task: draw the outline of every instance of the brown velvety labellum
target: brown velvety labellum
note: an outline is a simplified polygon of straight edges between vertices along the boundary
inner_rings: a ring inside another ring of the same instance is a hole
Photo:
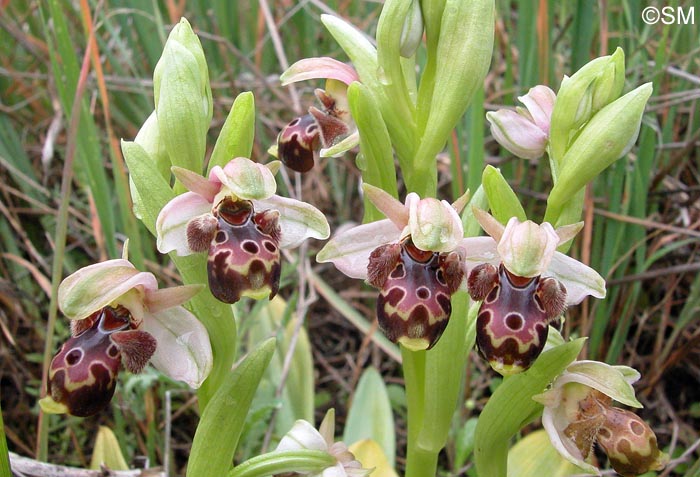
[[[537,292],[541,281],[541,277],[527,278],[514,276],[500,264],[497,279],[486,269],[479,271],[475,270],[471,273],[481,273],[481,278],[491,277],[493,284],[481,305],[477,319],[476,339],[479,350],[495,370],[502,374],[513,374],[529,368],[541,352],[546,342],[550,317],[543,307],[542,302]],[[480,283],[474,287],[483,290],[484,284]]]
[[[55,401],[65,405],[71,415],[82,417],[93,415],[107,406],[113,396],[116,385],[116,379],[121,362],[121,353],[118,347],[110,340],[110,334],[128,329],[130,325],[130,316],[124,308],[105,307],[84,319],[77,335],[69,338],[51,362],[48,381],[48,392]]]
[[[315,155],[320,146],[319,127],[314,118],[310,113],[295,119],[285,126],[279,134],[277,139],[278,153],[278,157],[286,167],[300,173],[307,172],[313,168],[315,161]]]
[[[377,314],[380,326],[388,338],[395,343],[410,339],[413,343],[425,341],[425,349],[430,349],[438,340],[447,325],[451,312],[451,302],[452,286],[456,280],[461,281],[461,272],[456,272],[452,264],[452,260],[446,260],[447,254],[419,250],[409,238],[398,244],[391,244],[380,247],[371,254],[368,272],[373,284],[378,285],[380,292],[377,303]]]
[[[226,197],[217,207],[214,214],[218,221],[218,227],[209,248],[208,266],[208,279],[211,292],[219,300],[226,303],[235,303],[244,295],[259,298],[267,294],[271,299],[278,292],[281,267],[279,245],[280,231],[278,223],[279,214],[275,211],[264,211],[256,214],[250,201],[237,201]]]

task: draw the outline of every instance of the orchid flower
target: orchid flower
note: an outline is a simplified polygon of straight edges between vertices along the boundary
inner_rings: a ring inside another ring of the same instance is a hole
[[[334,466],[324,469],[321,473],[305,474],[314,477],[365,477],[371,473],[373,469],[364,469],[361,464],[348,449],[346,443],[334,441],[335,417],[334,410],[330,408],[317,431],[312,424],[304,420],[297,420],[292,428],[281,440],[275,451],[289,451],[306,449],[326,452],[337,460]]]
[[[486,117],[491,126],[491,132],[496,141],[516,156],[527,159],[536,159],[543,155],[548,142],[551,117],[556,95],[551,89],[543,85],[539,85],[530,89],[527,95],[518,97],[527,109],[517,107],[515,111],[508,109],[503,109],[486,113]]]
[[[377,306],[377,313],[380,326],[389,339],[414,350],[431,348],[437,341],[447,325],[451,312],[451,296],[461,287],[465,273],[463,260],[466,254],[481,254],[492,247],[493,240],[487,237],[465,238],[458,211],[464,207],[466,200],[465,195],[453,205],[433,198],[420,199],[416,193],[410,193],[403,204],[381,189],[365,184],[363,189],[371,202],[386,215],[387,219],[361,225],[345,231],[329,241],[316,257],[319,262],[332,262],[342,272],[350,277],[364,279],[380,290]]]
[[[634,413],[612,406],[613,400],[635,408],[642,407],[635,397],[632,385],[640,376],[637,371],[626,366],[614,366],[594,361],[577,361],[568,366],[567,370],[555,380],[549,390],[532,398],[545,406],[542,417],[542,423],[553,445],[564,458],[585,470],[600,475],[600,470],[584,461],[589,457],[594,443],[598,444],[606,453],[614,469],[624,476],[643,474],[651,470],[662,470],[669,457],[658,449],[656,436],[649,426]]]
[[[324,215],[316,208],[303,202],[275,195],[276,183],[273,174],[279,167],[278,161],[263,166],[240,156],[222,167],[214,166],[207,179],[189,170],[173,167],[173,173],[189,191],[171,200],[161,211],[156,221],[157,247],[161,253],[174,251],[180,256],[208,251],[208,282],[212,294],[223,303],[234,303],[244,296],[260,299],[266,296],[273,298],[278,291],[281,267],[280,260],[280,248],[296,247],[309,237],[325,240],[331,232]]]
[[[184,381],[193,388],[199,387],[211,370],[213,358],[207,331],[194,315],[180,305],[202,290],[198,285],[182,286],[159,290],[153,273],[139,272],[128,260],[115,259],[82,268],[63,280],[58,291],[58,303],[62,311],[71,321],[71,336],[51,362],[48,383],[48,394],[40,403],[45,412],[70,414],[83,417],[94,414],[109,404],[115,390],[117,374],[121,363],[132,373],[139,373],[149,361],[159,370],[173,379]]]
[[[494,247],[485,254],[470,259],[484,262],[474,268],[468,278],[469,293],[474,300],[483,301],[477,319],[477,346],[494,370],[504,375],[518,373],[528,368],[542,351],[547,339],[548,325],[556,321],[568,305],[577,304],[589,295],[599,298],[605,297],[605,282],[599,274],[589,267],[557,251],[557,246],[573,238],[584,224],[580,223],[554,229],[548,222],[538,225],[531,221],[520,222],[516,217],[511,218],[505,227],[489,214],[475,207],[474,213],[482,228],[495,240]]]
[[[277,153],[280,159],[287,167],[298,172],[307,172],[312,168],[319,150],[321,157],[338,156],[359,144],[359,134],[350,113],[347,97],[347,87],[354,81],[358,81],[358,75],[352,67],[329,57],[303,59],[295,63],[280,76],[283,85],[310,79],[326,78],[326,90],[316,89],[315,94],[323,106],[323,111],[313,106],[309,108],[308,113],[293,120],[282,129],[277,140]]]

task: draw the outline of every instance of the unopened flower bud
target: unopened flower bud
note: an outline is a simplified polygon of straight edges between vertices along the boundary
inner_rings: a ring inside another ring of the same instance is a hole
[[[172,30],[165,45],[162,55],[154,71],[154,99],[160,134],[172,164],[191,170],[201,170],[206,148],[206,134],[210,124],[213,112],[213,106],[207,66],[203,51],[198,38],[192,30],[190,25],[184,17]]]
[[[420,2],[417,0],[413,0],[411,6],[405,19],[400,42],[400,52],[401,56],[408,58],[414,54],[420,44],[423,34],[423,20]]]
[[[555,223],[559,215],[558,211],[582,188],[616,160],[626,154],[637,139],[645,106],[652,92],[652,83],[646,83],[604,107],[590,120],[567,151],[561,162],[558,178],[548,198],[547,220]]]
[[[596,58],[585,65],[570,77],[565,77],[557,94],[557,100],[552,115],[552,127],[550,131],[550,154],[557,164],[563,164],[563,157],[569,146],[569,142],[574,133],[594,115],[601,108],[618,98],[624,85],[624,52],[619,47],[613,55]]]

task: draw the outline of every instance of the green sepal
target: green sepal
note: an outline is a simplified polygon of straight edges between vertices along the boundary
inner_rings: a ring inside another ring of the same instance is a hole
[[[507,477],[507,459],[509,442],[521,429],[541,413],[543,406],[533,400],[532,396],[543,392],[548,385],[577,357],[585,342],[585,337],[575,340],[543,352],[530,369],[522,373],[511,376],[504,380],[491,397],[480,415],[475,434],[475,464],[479,475],[494,477]]]
[[[527,220],[526,214],[517,196],[503,176],[500,171],[492,166],[487,165],[482,175],[482,184],[487,197],[491,213],[500,223],[506,224],[510,218],[516,217],[522,222]]]
[[[384,381],[378,371],[372,367],[368,367],[362,374],[356,388],[351,406],[349,410],[343,435],[343,443],[353,443],[365,439],[371,439],[379,444],[392,467],[394,466],[396,450],[396,436],[394,420],[391,405]]]
[[[132,199],[142,221],[148,230],[156,236],[155,223],[160,211],[175,195],[167,182],[159,172],[156,164],[143,147],[135,142],[121,140],[121,147],[130,175],[130,181],[133,185],[132,192]]]
[[[224,380],[211,399],[203,412],[193,440],[191,453],[187,468],[187,477],[223,476],[230,470],[250,405],[261,378],[271,359],[276,347],[275,338],[270,338],[252,351]]]
[[[252,92],[243,92],[237,96],[218,137],[209,161],[207,175],[215,165],[223,167],[232,159],[238,157],[251,158],[255,131],[255,109],[254,96]]]

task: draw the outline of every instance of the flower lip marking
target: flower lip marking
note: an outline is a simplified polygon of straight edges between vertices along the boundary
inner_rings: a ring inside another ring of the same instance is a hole
[[[459,252],[435,252],[419,250],[408,236],[398,243],[381,246],[372,252],[368,267],[368,282],[380,289],[377,305],[377,314],[380,326],[389,339],[414,349],[430,349],[438,340],[447,325],[451,312],[451,295],[458,289],[463,277],[462,267],[453,265],[459,262]]]
[[[82,326],[72,328],[73,336],[67,340],[51,362],[47,387],[47,393],[55,403],[65,406],[70,414],[81,417],[86,417],[97,413],[109,404],[116,388],[116,380],[122,360],[130,371],[137,372],[143,368],[155,351],[156,345],[155,340],[147,333],[135,330],[129,311],[121,305],[115,307],[107,306],[80,321]]]

